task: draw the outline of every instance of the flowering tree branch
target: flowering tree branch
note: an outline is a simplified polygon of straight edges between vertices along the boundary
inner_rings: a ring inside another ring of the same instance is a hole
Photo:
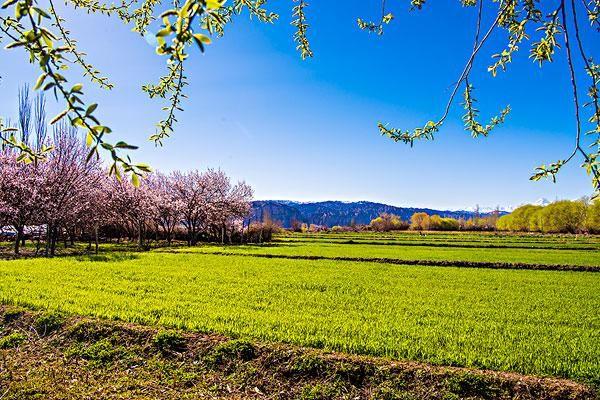
[[[561,167],[580,156],[596,192],[600,192],[599,162],[600,142],[600,102],[599,98],[600,68],[584,45],[580,31],[584,27],[575,0],[559,0],[543,3],[538,0],[460,0],[463,7],[477,9],[473,48],[460,75],[455,83],[441,116],[411,130],[395,128],[383,123],[378,124],[379,132],[393,140],[413,145],[419,139],[433,140],[449,116],[459,91],[463,93],[463,123],[473,137],[486,136],[504,121],[510,111],[509,105],[486,123],[480,122],[473,85],[473,69],[482,49],[500,29],[508,33],[507,45],[498,53],[494,54],[487,70],[493,77],[506,70],[523,43],[534,37],[528,56],[541,66],[553,61],[563,45],[571,82],[576,123],[574,149],[565,159],[537,169],[532,179],[550,178],[554,180]],[[265,8],[267,0],[221,0],[170,0],[166,11],[157,14],[161,0],[123,0],[116,4],[105,4],[97,0],[68,0],[67,4],[91,13],[115,15],[141,35],[147,35],[157,20],[161,25],[155,33],[157,54],[165,58],[167,73],[155,84],[144,85],[143,90],[152,98],[169,99],[164,109],[166,116],[158,123],[156,131],[150,138],[159,145],[174,132],[177,112],[183,109],[184,89],[187,84],[185,65],[190,56],[191,47],[197,47],[202,51],[212,42],[211,35],[224,36],[226,26],[245,11],[250,17],[266,23],[274,23],[279,16]],[[112,129],[100,123],[95,115],[96,103],[84,104],[81,84],[70,85],[60,71],[74,63],[83,68],[83,74],[103,88],[110,89],[113,85],[85,60],[84,53],[80,52],[51,0],[6,0],[2,5],[0,20],[0,33],[11,40],[6,49],[23,48],[32,63],[37,64],[41,72],[35,87],[45,91],[51,91],[65,103],[65,109],[53,121],[67,117],[71,124],[85,130],[91,157],[104,149],[113,161],[111,172],[118,175],[123,170],[135,182],[150,169],[143,164],[134,164],[123,151],[136,148],[124,142],[110,143],[105,139]],[[313,52],[308,37],[309,24],[305,11],[308,4],[303,0],[293,0],[292,25],[296,28],[293,38],[302,59],[313,57]],[[381,17],[376,23],[358,19],[359,28],[381,35],[395,17],[385,0],[380,0]],[[579,7],[585,14],[587,28],[600,32],[600,2],[596,0],[581,0]],[[41,159],[45,155],[32,150],[3,127],[2,142],[23,152],[23,162]],[[589,77],[588,102],[580,101],[578,89],[582,75]],[[493,21],[485,31],[481,30],[485,12],[492,13]],[[410,0],[410,10],[421,10],[425,5],[425,0]],[[591,137],[593,142],[590,148],[585,147],[585,136]],[[491,12],[484,9],[484,4],[496,5]],[[586,121],[582,117],[584,113],[592,114]],[[51,26],[43,24],[48,19],[52,20]],[[70,53],[75,60],[66,59]],[[586,124],[592,127],[584,131]]]

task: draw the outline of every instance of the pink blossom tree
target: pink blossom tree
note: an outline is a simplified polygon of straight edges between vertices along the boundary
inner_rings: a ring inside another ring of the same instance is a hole
[[[35,224],[38,220],[39,214],[39,206],[43,203],[40,191],[42,179],[40,175],[36,173],[33,164],[24,164],[16,161],[16,154],[12,151],[5,149],[0,154],[0,220],[12,226],[15,231],[15,239],[14,250],[15,254],[19,254],[21,241],[24,241],[24,235],[26,226]]]
[[[57,241],[61,235],[74,235],[74,230],[87,216],[87,212],[94,212],[94,205],[98,201],[93,196],[94,192],[90,189],[99,186],[103,177],[100,160],[93,158],[88,160],[85,145],[79,136],[77,130],[67,123],[59,123],[54,129],[52,140],[54,150],[46,161],[40,164],[40,172],[43,177],[43,185],[42,189],[43,203],[41,207],[42,221],[46,226],[47,234],[46,247],[48,255],[54,255]]]
[[[137,187],[132,184],[128,181],[112,178],[109,183],[108,199],[109,207],[112,211],[113,218],[116,224],[122,228],[128,235],[132,239],[137,236],[138,243],[141,248],[145,245],[146,232],[151,223],[155,218],[154,198],[148,184],[144,181]]]
[[[208,202],[209,216],[208,221],[211,226],[213,237],[217,238],[224,244],[226,235],[230,243],[232,235],[236,229],[243,229],[243,218],[249,214],[251,208],[250,203],[253,196],[253,191],[251,187],[242,181],[233,186],[230,179],[221,171],[216,171],[208,170],[207,177],[211,191],[211,196]]]
[[[232,242],[232,235],[239,230],[243,233],[243,219],[249,214],[252,191],[250,186],[242,182],[233,185],[229,177],[220,170],[177,172],[167,175],[155,172],[141,180],[140,186],[108,176],[107,169],[100,158],[91,157],[77,129],[65,122],[55,124],[51,135],[47,135],[47,128],[44,97],[40,95],[31,100],[28,88],[23,88],[19,95],[19,117],[17,121],[19,139],[34,149],[54,148],[45,158],[31,160],[22,158],[22,154],[12,148],[0,148],[0,226],[10,225],[15,231],[15,253],[19,253],[26,236],[26,228],[36,228],[38,232],[44,232],[46,253],[49,257],[55,254],[57,243],[62,237],[66,245],[87,236],[90,250],[93,237],[98,251],[100,229],[114,229],[119,236],[123,233],[143,246],[149,230],[162,234],[170,246],[179,227],[187,229],[188,244],[195,245],[200,238]],[[39,250],[41,244],[41,233],[37,241]]]
[[[153,198],[152,202],[154,210],[154,218],[158,229],[162,230],[168,245],[171,245],[176,227],[182,223],[182,212],[184,204],[181,199],[177,194],[175,188],[176,177],[173,174],[168,176],[159,172],[150,175],[147,179],[147,184]]]
[[[188,241],[188,245],[194,245],[197,243],[199,234],[203,225],[206,221],[208,214],[210,188],[206,175],[196,170],[183,173],[179,171],[172,173],[174,194],[181,205],[182,223],[185,227],[187,231]]]

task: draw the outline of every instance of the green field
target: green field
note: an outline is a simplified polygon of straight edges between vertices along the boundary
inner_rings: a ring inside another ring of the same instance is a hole
[[[467,247],[519,248],[532,249],[538,248],[543,249],[575,249],[600,250],[600,240],[599,236],[573,235],[510,234],[493,232],[472,233],[468,232],[430,232],[422,235],[417,232],[409,231],[404,231],[393,233],[355,232],[331,233],[290,233],[277,236],[277,242],[294,242],[344,243],[349,242],[368,244],[373,242],[388,245],[421,245]]]
[[[361,258],[385,258],[399,260],[413,260],[458,261],[514,263],[552,265],[575,265],[600,267],[600,251],[586,250],[530,249],[516,249],[512,248],[502,249],[480,248],[433,247],[425,245],[413,246],[379,245],[358,243],[350,244],[337,244],[306,241],[299,243],[282,242],[267,246],[207,246],[199,248],[179,250],[186,252],[248,254],[264,254],[290,256],[311,256]]]
[[[600,384],[600,273],[413,266],[380,263],[325,260],[269,259],[247,256],[253,252],[275,252],[366,257],[422,257],[426,259],[475,259],[591,265],[599,265],[598,251],[449,248],[350,244],[334,245],[315,241],[273,246],[226,247],[226,251],[243,253],[238,256],[207,253],[224,250],[219,246],[204,246],[192,249],[180,248],[169,252],[161,249],[145,253],[107,252],[97,257],[66,257],[54,259],[28,259],[0,262],[0,300],[5,303],[62,310],[66,312],[147,324],[156,324],[278,342],[284,342],[355,353],[425,361],[437,364],[512,371],[530,374],[559,376]]]

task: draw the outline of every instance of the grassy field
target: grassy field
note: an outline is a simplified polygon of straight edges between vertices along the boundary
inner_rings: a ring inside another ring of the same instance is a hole
[[[218,335],[143,326],[78,316],[66,318],[53,312],[27,310],[16,306],[0,306],[0,328],[5,336],[0,336],[0,391],[2,400],[42,399],[47,400],[113,399],[142,400],[252,399],[271,400],[460,400],[517,399],[522,400],[598,400],[594,388],[565,379],[529,377],[520,374],[459,368],[336,353],[284,344],[232,339]]]
[[[207,253],[221,250],[219,246],[207,246],[170,253],[159,250],[134,254],[110,252],[97,257],[73,257],[0,261],[0,300],[5,303],[61,310],[72,313],[153,325],[157,324],[194,330],[357,353],[424,361],[437,364],[491,369],[570,378],[600,384],[600,273],[586,272],[444,268],[327,260],[266,259],[246,256],[253,251],[288,251],[346,255],[382,254],[415,257],[415,251],[427,259],[500,258],[523,261],[598,265],[597,251],[498,249],[468,249],[350,244],[338,246],[320,242],[320,238],[304,244],[291,242],[287,246],[227,248],[247,255],[227,256]]]
[[[516,263],[531,264],[600,266],[600,251],[590,250],[525,249],[508,248],[504,249],[478,248],[434,247],[425,245],[413,246],[398,246],[355,243],[351,244],[341,244],[324,243],[317,241],[306,241],[302,242],[281,242],[266,246],[208,246],[180,251],[209,253],[222,252],[237,254],[264,254],[290,256],[313,256],[359,258],[386,258],[398,260],[413,260],[458,261]]]
[[[510,248],[541,249],[575,249],[600,250],[600,240],[599,236],[573,235],[512,234],[491,232],[474,233],[470,232],[430,232],[422,235],[417,232],[409,231],[403,231],[392,233],[358,232],[326,233],[289,233],[276,236],[278,242],[294,242],[344,243],[349,242],[366,244],[373,243],[388,245],[426,245],[437,246],[474,247]]]

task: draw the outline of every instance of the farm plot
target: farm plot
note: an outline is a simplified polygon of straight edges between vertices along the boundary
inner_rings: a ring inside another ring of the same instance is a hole
[[[264,255],[294,257],[315,257],[361,259],[386,259],[404,261],[469,262],[478,263],[509,263],[521,265],[570,266],[586,266],[600,269],[600,251],[596,250],[533,249],[509,248],[445,247],[434,247],[423,244],[416,246],[352,243],[328,243],[317,240],[307,241],[297,242],[279,242],[268,245],[230,246],[204,246],[192,249],[180,249],[185,252],[222,253],[253,255]]]
[[[440,364],[570,378],[597,384],[600,380],[600,321],[597,311],[600,307],[600,274],[593,272],[547,271],[408,266],[380,263],[321,260],[272,259],[183,252],[178,253],[154,252],[133,254],[110,252],[98,257],[73,257],[4,261],[0,262],[0,300],[5,303],[145,324],[180,328],[276,342],[282,342],[359,354],[365,354]],[[582,254],[579,262],[594,263]],[[350,248],[342,247],[337,250],[346,253]],[[429,250],[434,255],[438,248]]]

